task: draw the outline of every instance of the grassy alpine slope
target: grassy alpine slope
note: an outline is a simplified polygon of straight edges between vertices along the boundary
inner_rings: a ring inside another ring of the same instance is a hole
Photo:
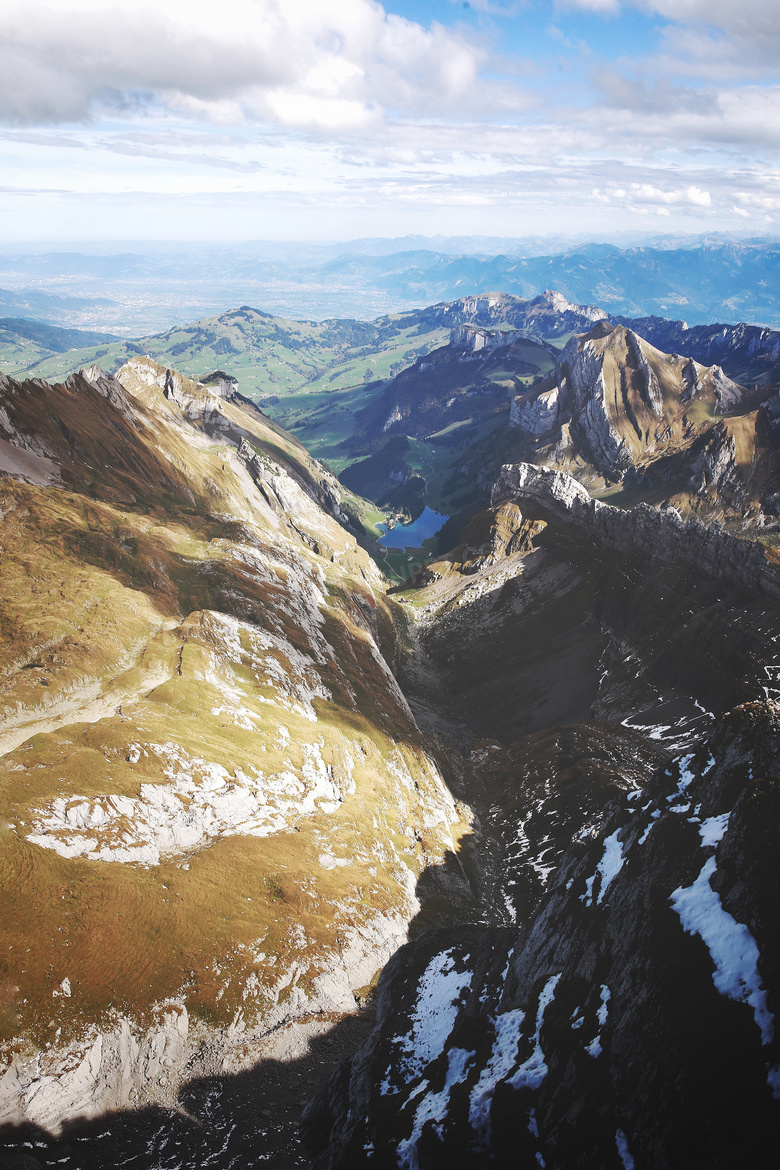
[[[187,1060],[189,1073],[220,1067],[228,1052],[251,1055],[253,1039],[273,1025],[314,1010],[344,1011],[395,948],[416,908],[414,885],[424,868],[441,863],[465,828],[390,673],[397,617],[374,564],[322,505],[335,509],[330,481],[303,449],[255,410],[179,378],[166,398],[164,369],[147,360],[126,364],[116,381],[93,369],[58,385],[2,379],[0,626],[2,633],[0,819],[2,1049],[8,1070],[0,1085],[0,1117],[55,1126],[65,1117],[137,1100],[173,1100]]]

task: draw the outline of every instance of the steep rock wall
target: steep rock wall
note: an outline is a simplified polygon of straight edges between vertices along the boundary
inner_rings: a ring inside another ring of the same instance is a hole
[[[632,1166],[646,1170],[771,1165],[780,1112],[780,1044],[774,1023],[780,1004],[780,955],[773,905],[777,893],[772,841],[780,825],[780,789],[775,779],[780,763],[780,708],[771,702],[736,709],[700,748],[678,758],[645,788],[611,804],[601,831],[584,831],[570,844],[546,897],[521,931],[472,929],[428,935],[394,957],[381,980],[377,1026],[372,1036],[307,1109],[303,1125],[318,1170],[357,1168],[428,1170],[446,1164],[480,1169],[497,1166],[561,1169]]]
[[[643,503],[631,510],[622,510],[592,499],[584,487],[566,473],[521,463],[505,466],[493,490],[493,504],[515,499],[527,515],[573,522],[585,533],[605,547],[638,552],[653,562],[687,564],[710,576],[741,587],[751,594],[762,593],[774,601],[780,600],[780,566],[760,542],[739,538],[723,530],[717,522],[706,527],[695,516],[685,522],[674,509],[655,509]]]

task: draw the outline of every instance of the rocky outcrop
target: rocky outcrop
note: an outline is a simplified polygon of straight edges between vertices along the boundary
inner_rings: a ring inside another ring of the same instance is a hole
[[[296,504],[291,496],[292,477],[282,468],[266,456],[255,450],[245,438],[241,437],[238,450],[238,457],[244,464],[268,503],[280,515],[294,516]],[[342,525],[349,527],[349,519],[340,507],[341,499],[336,480],[324,471],[315,484],[305,479],[301,485],[308,494]]]
[[[595,322],[606,319],[608,314],[596,306],[571,303],[561,292],[546,290],[539,295],[528,300],[501,292],[489,292],[473,296],[467,296],[451,303],[435,305],[425,311],[425,319],[444,325],[455,322],[492,329],[502,326],[538,335],[547,339],[588,330]]]
[[[734,437],[721,425],[713,429],[701,450],[691,465],[691,486],[700,493],[711,489],[722,495],[728,493],[739,496],[744,495],[745,484],[738,472],[736,457],[736,445]]]
[[[592,499],[584,487],[566,473],[522,463],[504,467],[493,491],[493,503],[516,499],[525,515],[577,524],[579,531],[598,542],[603,547],[638,552],[651,563],[686,564],[711,577],[740,587],[750,594],[762,593],[776,601],[780,600],[780,567],[760,542],[748,540],[729,534],[716,522],[707,527],[694,517],[685,522],[673,508],[658,509],[642,504],[631,510],[622,510]]]
[[[692,400],[696,395],[702,391],[703,387],[701,376],[703,369],[695,360],[689,359],[685,365],[682,374],[682,378],[683,388],[681,396],[681,401],[688,402]]]
[[[659,419],[663,417],[663,398],[661,388],[655,371],[650,364],[641,340],[633,331],[628,330],[626,334],[627,343],[643,381],[643,396],[649,408]]]
[[[573,1167],[642,1166],[663,1170],[692,1165],[728,1170],[736,1164],[770,1167],[780,1114],[780,1044],[774,1021],[780,1002],[780,964],[775,917],[774,836],[780,829],[780,790],[772,778],[780,765],[780,708],[773,702],[735,709],[700,748],[677,758],[645,787],[611,803],[600,831],[579,833],[572,841],[538,909],[521,930],[474,928],[428,935],[393,957],[380,982],[377,1024],[372,1036],[307,1109],[303,1129],[318,1170],[367,1167],[428,1170],[448,1163],[477,1170],[498,1165],[569,1170]]]
[[[555,355],[557,351],[533,331],[525,329],[503,330],[490,330],[470,325],[462,325],[450,331],[450,348],[463,351],[461,360],[468,360],[471,356],[484,357],[490,352],[510,346],[521,340],[529,341]],[[430,368],[433,363],[429,360],[421,360],[420,369]]]
[[[116,380],[132,393],[141,387],[155,387],[161,389],[166,399],[177,406],[188,420],[202,422],[216,428],[229,426],[224,414],[223,404],[235,397],[237,382],[219,370],[203,384],[174,370],[160,366],[149,357],[132,358],[117,371]]]
[[[131,397],[125,391],[121,383],[116,377],[106,374],[99,365],[93,364],[67,377],[64,383],[65,387],[77,393],[85,380],[127,418],[132,419],[138,417]]]
[[[237,392],[238,380],[234,377],[221,370],[215,370],[199,379],[201,384],[208,387],[211,392],[216,392],[219,396],[228,400],[235,398]]]
[[[719,365],[713,365],[710,370],[713,390],[716,399],[718,412],[725,413],[734,409],[740,405],[744,398],[744,388],[728,377]]]
[[[559,434],[563,402],[565,401],[567,385],[564,377],[561,386],[557,385],[541,393],[534,400],[521,402],[514,399],[510,410],[509,427],[519,427],[533,442],[552,438]]]
[[[725,467],[707,470],[707,450],[726,442],[717,423],[702,420],[701,404],[710,415],[732,412],[744,403],[745,389],[726,376],[720,366],[704,367],[693,360],[658,351],[632,330],[600,320],[589,332],[571,338],[557,361],[554,379],[548,379],[515,397],[510,414],[510,426],[518,428],[531,448],[546,447],[544,461],[565,466],[579,465],[585,478],[598,476],[615,483],[628,478],[634,487],[647,481],[670,485],[669,495],[703,487],[720,499],[718,483],[724,481]],[[734,460],[728,475],[729,506],[739,514],[747,497],[748,457],[759,443],[754,426],[742,429],[742,469]]]
[[[562,293],[552,290],[546,290],[532,301],[531,305],[538,309],[547,308],[551,311],[565,316],[571,314],[584,318],[588,321],[594,323],[607,318],[607,314],[601,309],[593,305],[576,305],[569,301]]]
[[[0,1070],[0,1125],[33,1125],[56,1135],[67,1121],[88,1119],[117,1109],[157,1105],[175,1109],[182,1087],[195,1077],[218,1076],[257,1062],[288,1028],[306,1031],[306,1020],[355,1012],[355,991],[368,985],[376,972],[407,939],[406,921],[402,915],[379,918],[359,930],[347,930],[340,940],[339,956],[325,966],[310,990],[300,985],[298,970],[282,971],[262,1023],[251,1022],[240,1010],[230,1026],[218,1028],[188,1014],[186,998],[177,995],[151,1007],[152,1022],[145,1026],[136,1018],[117,1012],[99,1028],[87,1026],[77,1040],[66,1045],[50,1044],[44,1052],[31,1052],[22,1046]]]
[[[507,344],[517,337],[516,331],[506,333],[499,331],[493,331],[469,325],[461,325],[452,330],[450,334],[450,347],[464,350],[464,354],[478,354],[482,351],[488,352]]]
[[[569,342],[563,352],[556,373],[559,386],[566,378],[570,395],[571,411],[582,431],[596,468],[612,478],[619,479],[632,462],[624,436],[614,427],[607,404],[607,393],[603,365],[603,355],[599,352],[594,340],[577,338]]]

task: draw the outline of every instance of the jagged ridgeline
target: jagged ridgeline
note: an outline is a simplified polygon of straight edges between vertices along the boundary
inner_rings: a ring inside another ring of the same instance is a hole
[[[313,1017],[320,1032],[347,1010],[401,941],[420,906],[415,890],[420,873],[453,857],[467,828],[392,674],[398,615],[375,565],[340,523],[337,484],[298,444],[240,396],[224,374],[200,385],[147,359],[133,359],[112,378],[93,366],[58,384],[0,378],[0,437],[2,682],[0,1014],[4,1074],[0,1078],[0,1119],[55,1130],[70,1120],[127,1105],[174,1104],[182,1079],[237,1070],[262,1055],[262,1040],[290,1021]],[[454,896],[470,892],[456,872],[449,886]]]
[[[630,328],[601,318],[559,347],[527,331],[462,326],[452,330],[450,341],[397,376],[361,413],[353,444],[375,452],[341,473],[342,482],[378,500],[395,501],[399,483],[412,480],[407,437],[456,448],[460,437],[471,436],[450,458],[449,478],[431,478],[437,504],[449,514],[461,512],[442,536],[456,539],[469,518],[485,507],[502,462],[516,458],[568,471],[596,493],[622,504],[670,501],[683,511],[736,524],[774,519],[778,464],[775,344],[725,354],[725,363],[745,380],[736,382],[718,363],[703,364],[692,357],[661,351]],[[589,308],[580,306],[581,320]]]

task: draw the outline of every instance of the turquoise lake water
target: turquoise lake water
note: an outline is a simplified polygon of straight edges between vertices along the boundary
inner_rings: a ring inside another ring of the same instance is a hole
[[[421,548],[424,540],[435,535],[448,519],[448,515],[438,513],[426,506],[420,516],[412,523],[408,525],[397,525],[394,530],[388,531],[377,542],[386,548]]]

